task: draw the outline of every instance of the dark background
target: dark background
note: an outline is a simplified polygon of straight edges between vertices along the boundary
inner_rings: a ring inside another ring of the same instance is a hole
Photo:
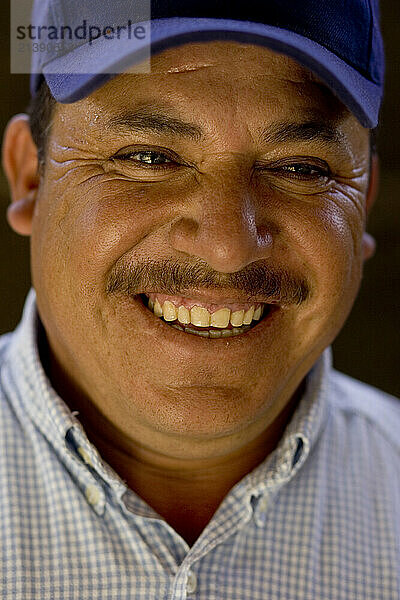
[[[367,230],[377,239],[377,250],[375,256],[366,263],[361,290],[348,320],[333,345],[335,367],[350,375],[400,397],[399,333],[400,251],[399,237],[400,229],[400,55],[399,26],[400,20],[400,0],[381,0],[382,24],[386,47],[387,65],[386,93],[381,115],[381,124],[378,142],[381,165],[381,179],[379,196],[370,216]],[[0,167],[0,334],[14,329],[20,319],[26,295],[30,287],[29,238],[19,236],[12,231],[6,222],[6,211],[9,200],[8,185],[3,171]],[[10,75],[9,60],[9,41],[6,37],[9,29],[9,6],[0,7],[0,16],[4,25],[0,49],[0,130],[2,134],[9,119],[16,113],[25,112],[29,99],[29,75]]]

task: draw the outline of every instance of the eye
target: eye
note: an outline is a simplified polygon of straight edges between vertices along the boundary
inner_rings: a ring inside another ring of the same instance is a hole
[[[163,165],[172,165],[176,163],[165,154],[157,151],[147,150],[139,150],[137,151],[133,151],[113,156],[113,160],[117,160],[135,163],[139,166],[158,168],[164,168]]]
[[[330,173],[329,166],[325,166],[302,162],[297,163],[283,164],[273,166],[271,170],[279,175],[280,172],[293,178],[307,180],[325,178],[325,179],[329,177]]]
[[[328,190],[331,186],[334,180],[333,174],[327,162],[317,157],[303,156],[289,156],[275,161],[258,163],[256,170],[261,174],[263,179],[269,185],[286,193],[292,193],[308,195],[319,194]]]

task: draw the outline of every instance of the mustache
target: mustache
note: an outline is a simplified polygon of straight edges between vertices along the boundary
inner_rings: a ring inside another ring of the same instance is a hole
[[[248,301],[252,301],[253,297],[264,297],[266,303],[271,302],[288,305],[299,305],[310,297],[311,289],[307,280],[292,273],[285,269],[263,265],[251,265],[244,270],[233,273],[225,274],[217,273],[208,269],[207,265],[182,263],[168,260],[160,261],[148,260],[129,265],[117,264],[111,272],[105,289],[108,294],[119,293],[132,297],[147,290],[168,295],[184,295],[193,290],[229,290],[233,292],[238,289],[248,297]]]

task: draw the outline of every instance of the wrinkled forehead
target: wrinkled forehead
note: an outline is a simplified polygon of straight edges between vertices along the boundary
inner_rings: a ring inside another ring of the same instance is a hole
[[[259,74],[260,70],[267,69],[270,75],[292,75],[297,81],[318,80],[312,72],[290,57],[259,45],[241,43],[234,41],[220,41],[188,43],[151,55],[151,73],[160,73],[176,72],[211,66],[218,67],[221,71],[234,72],[244,63],[249,74]]]
[[[332,117],[351,114],[329,89],[309,70],[298,63],[294,59],[261,46],[230,41],[217,41],[201,43],[189,43],[152,55],[150,73],[141,73],[126,71],[113,77],[104,85],[75,105],[80,106],[122,106],[132,103],[143,94],[150,94],[174,97],[174,101],[179,102],[180,93],[184,98],[186,90],[189,100],[191,91],[200,95],[206,100],[229,98],[233,94],[243,94],[249,102],[263,94],[269,101],[269,106],[286,100],[300,106],[302,102],[311,107],[332,113]],[[60,105],[70,107],[74,105]]]
[[[350,138],[362,151],[367,132],[350,112],[314,74],[291,58],[262,47],[253,45],[219,41],[183,45],[152,56],[150,73],[123,73],[115,76],[83,100],[70,104],[59,104],[53,124],[53,134],[60,133],[63,142],[108,144],[112,133],[128,135],[136,126],[138,118],[154,120],[160,112],[160,117],[198,125],[206,135],[197,138],[200,143],[207,138],[209,142],[217,136],[221,146],[228,144],[231,151],[256,134],[262,127],[305,124],[307,129],[302,135],[302,140],[316,132],[312,122],[317,124],[319,138],[329,140]],[[124,126],[121,130],[109,126],[114,117],[120,115]],[[132,110],[142,109],[146,114],[132,114]]]

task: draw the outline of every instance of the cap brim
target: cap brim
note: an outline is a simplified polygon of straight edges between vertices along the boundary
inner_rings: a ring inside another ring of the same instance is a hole
[[[382,91],[381,87],[368,79],[351,66],[321,45],[294,32],[260,23],[222,19],[194,18],[170,18],[151,21],[151,56],[167,49],[191,42],[203,42],[219,40],[227,40],[263,46],[291,57],[310,70],[329,88],[355,116],[365,128],[375,128],[378,122]],[[81,100],[97,89],[118,73],[122,73],[134,65],[143,61],[149,53],[148,40],[141,41],[135,40],[134,49],[130,38],[121,35],[121,39],[111,40],[102,37],[92,43],[76,48],[71,52],[48,63],[42,70],[53,97],[60,103],[71,103]],[[32,74],[31,83],[31,93],[35,93],[39,82],[40,74]]]

